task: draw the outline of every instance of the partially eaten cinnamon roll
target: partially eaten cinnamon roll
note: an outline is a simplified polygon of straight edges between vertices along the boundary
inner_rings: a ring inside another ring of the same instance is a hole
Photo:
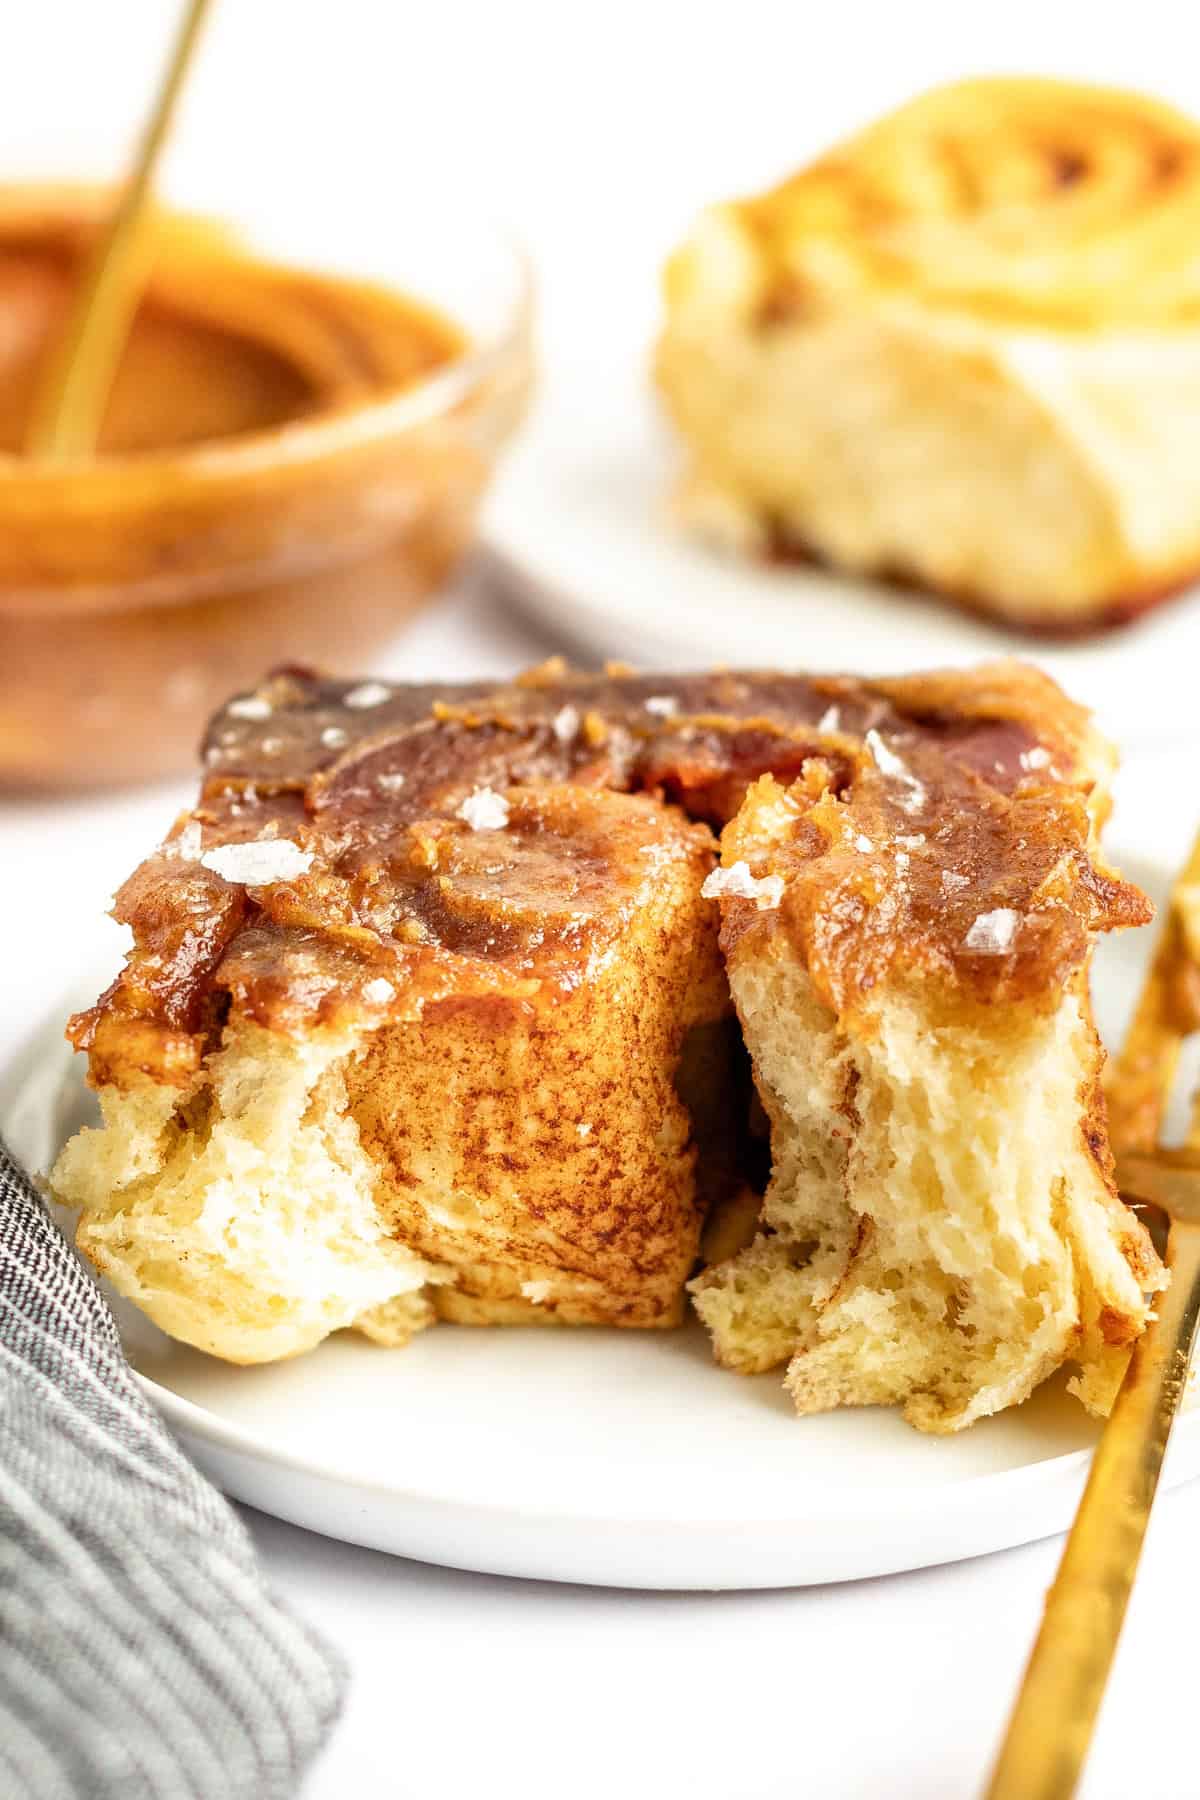
[[[1054,1367],[1074,1362],[1090,1404],[1104,1394],[1164,1275],[1143,1230],[1114,1193],[1086,980],[1096,933],[1146,920],[1149,903],[1096,859],[1111,754],[1081,712],[1035,671],[1009,665],[891,681],[773,675],[585,676],[551,665],[505,688],[353,685],[286,670],[230,704],[211,727],[201,798],[117,898],[136,945],[112,988],[73,1024],[105,1117],[65,1147],[52,1177],[60,1199],[82,1209],[77,1240],[92,1261],[169,1333],[236,1362],[290,1356],[346,1325],[393,1344],[433,1321],[671,1326],[682,1318],[688,1279],[721,1361],[744,1370],[782,1364],[800,1409],[896,1401],[921,1428],[950,1430],[1021,1398]],[[771,1132],[766,1198],[753,1189],[745,1052]]]

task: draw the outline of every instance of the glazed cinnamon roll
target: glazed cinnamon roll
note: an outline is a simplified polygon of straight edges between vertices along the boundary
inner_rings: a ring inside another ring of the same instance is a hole
[[[904,579],[1019,626],[1075,632],[1125,620],[1182,587],[1200,567],[1200,126],[1167,106],[1137,95],[1046,80],[986,79],[954,85],[915,100],[764,195],[710,209],[667,265],[666,321],[657,352],[657,382],[689,452],[680,505],[690,524],[746,548],[802,551],[849,570]]]
[[[59,1200],[80,1210],[78,1247],[166,1332],[235,1363],[288,1357],[347,1325],[394,1346],[431,1323],[671,1328],[691,1295],[723,1365],[744,1371],[781,1367],[799,1411],[894,1401],[920,1429],[952,1431],[1017,1400],[1066,1360],[1085,1403],[1102,1409],[1164,1275],[1146,1233],[1114,1188],[1087,981],[1096,936],[1146,920],[1146,898],[1104,866],[1097,843],[1113,756],[1082,710],[1031,668],[1010,663],[887,681],[765,672],[592,676],[552,665],[502,686],[353,684],[287,669],[230,702],[210,728],[199,800],[121,889],[115,905],[135,944],[111,988],[73,1023],[105,1121],[71,1140],[51,1177]]]

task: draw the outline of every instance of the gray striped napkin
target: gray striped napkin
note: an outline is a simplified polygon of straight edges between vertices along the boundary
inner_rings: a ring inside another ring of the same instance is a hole
[[[0,1141],[0,1794],[34,1800],[273,1800],[295,1794],[304,1769],[327,1735],[339,1711],[345,1676],[333,1654],[264,1589],[248,1537],[228,1505],[187,1461],[141,1393],[125,1360],[111,1312],[48,1217],[31,1183]]]

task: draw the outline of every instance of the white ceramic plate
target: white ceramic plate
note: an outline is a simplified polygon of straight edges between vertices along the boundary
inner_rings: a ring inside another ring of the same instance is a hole
[[[585,362],[570,350],[548,356],[541,397],[525,432],[506,460],[486,508],[486,534],[517,603],[595,656],[622,658],[646,667],[696,667],[711,663],[882,673],[1014,655],[1031,656],[1076,697],[1096,709],[1105,727],[1125,748],[1180,739],[1193,729],[1195,668],[1200,664],[1200,591],[1169,604],[1137,624],[1095,640],[1064,644],[1025,638],[911,593],[803,567],[761,565],[717,553],[683,534],[669,515],[668,499],[677,453],[655,409],[646,370],[647,325],[614,322]]]
[[[172,1343],[122,1308],[126,1345],[149,1393],[200,1465],[234,1497],[328,1535],[431,1561],[502,1574],[648,1588],[721,1588],[790,1585],[855,1578],[948,1561],[1025,1542],[1066,1527],[1078,1498],[1096,1428],[1054,1383],[1026,1405],[949,1439],[922,1437],[885,1410],[863,1410],[798,1420],[774,1374],[747,1380],[715,1368],[699,1328],[663,1335],[595,1331],[481,1331],[441,1326],[394,1353],[347,1334],[296,1361],[259,1369],[236,1369]],[[61,1011],[14,1064],[0,1089],[0,1117],[15,1149],[41,1168],[92,1104],[61,1040]],[[1151,932],[1104,945],[1096,986],[1101,1030],[1118,1031],[1137,986]],[[1172,1483],[1200,1473],[1200,1413],[1181,1421],[1167,1468]],[[1161,897],[1166,878],[1133,863],[1128,871]]]

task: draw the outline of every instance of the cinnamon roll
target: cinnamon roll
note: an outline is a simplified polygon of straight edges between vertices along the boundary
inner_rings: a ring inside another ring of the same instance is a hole
[[[657,352],[657,383],[687,449],[679,505],[690,524],[742,549],[805,552],[848,571],[902,579],[1018,627],[1077,633],[1125,620],[1180,589],[1200,565],[1200,127],[1149,97],[1049,80],[1000,78],[965,82],[917,98],[765,194],[708,210],[666,268],[666,317]]]
[[[1083,712],[1032,669],[1003,665],[892,681],[776,674],[585,675],[550,666],[510,686],[391,687],[285,671],[231,702],[210,729],[200,798],[117,896],[135,946],[110,990],[70,1028],[89,1058],[105,1121],[66,1146],[51,1179],[61,1200],[81,1209],[78,1246],[172,1335],[238,1363],[290,1356],[343,1326],[395,1345],[431,1322],[669,1327],[681,1321],[690,1288],[722,1363],[743,1370],[781,1365],[800,1410],[891,1401],[922,1429],[950,1430],[1017,1400],[1067,1359],[1099,1405],[1164,1276],[1147,1236],[1114,1189],[1087,984],[1096,934],[1146,919],[1145,897],[1104,868],[1096,848],[1112,755]],[[738,1142],[749,1108],[749,1060],[770,1134],[771,1182],[763,1199]]]

